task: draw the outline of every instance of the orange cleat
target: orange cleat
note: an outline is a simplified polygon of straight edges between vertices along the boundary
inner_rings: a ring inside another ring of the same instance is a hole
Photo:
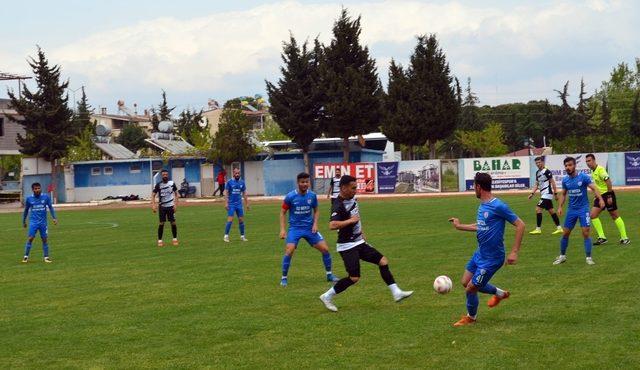
[[[157,247],[162,247],[164,246],[164,242],[162,240],[158,240],[157,245],[159,246]]]
[[[464,326],[474,324],[476,321],[476,319],[474,319],[467,315],[464,315],[460,320],[453,324],[454,327]]]
[[[496,295],[494,295],[490,298],[488,302],[488,306],[489,308],[493,308],[497,306],[501,301],[502,300],[509,298],[510,294],[508,291],[504,291],[504,296],[501,298]]]
[[[179,244],[179,243],[178,239],[173,239],[172,241],[172,245],[174,246],[178,246]]]

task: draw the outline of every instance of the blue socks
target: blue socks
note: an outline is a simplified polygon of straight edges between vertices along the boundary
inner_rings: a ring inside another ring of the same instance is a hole
[[[228,221],[226,224],[225,229],[225,235],[229,235],[230,230],[232,225],[232,221]]]
[[[483,293],[488,294],[495,295],[497,291],[497,288],[491,284],[487,283],[482,287],[479,288],[479,291]]]
[[[239,222],[239,227],[240,235],[243,236],[245,235],[245,227],[244,222]]]
[[[568,238],[563,236],[561,239],[560,245],[561,247],[561,255],[566,255],[566,251],[568,247],[569,240]]]
[[[282,261],[282,276],[285,277],[288,275],[288,271],[291,263],[291,256],[285,254]]]
[[[25,245],[25,251],[24,255],[27,256],[29,256],[32,245],[32,242],[28,241],[27,241]]]
[[[44,257],[48,257],[49,255],[49,248],[48,243],[43,243],[43,253]]]
[[[584,245],[586,257],[591,257],[592,247],[592,240],[590,237],[586,239],[584,239]]]
[[[479,299],[477,293],[471,293],[467,292],[466,294],[467,300],[466,302],[468,314],[470,317],[474,318],[476,317],[479,304]]]
[[[327,272],[331,272],[332,270],[332,260],[331,255],[328,251],[327,253],[322,254],[322,259],[325,267],[325,271]]]

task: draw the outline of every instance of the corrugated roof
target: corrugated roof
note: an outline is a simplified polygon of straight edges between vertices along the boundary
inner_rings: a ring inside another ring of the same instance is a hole
[[[156,139],[153,138],[144,140],[164,151],[167,151],[175,155],[180,155],[193,154],[195,147],[183,140],[174,140]]]
[[[109,156],[115,159],[130,159],[135,158],[135,153],[132,152],[125,147],[120,144],[110,143],[95,143],[96,147],[97,147]]]

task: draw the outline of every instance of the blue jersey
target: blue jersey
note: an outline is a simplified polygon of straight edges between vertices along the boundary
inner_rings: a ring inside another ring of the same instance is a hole
[[[588,185],[592,183],[592,180],[590,176],[584,173],[579,173],[572,177],[568,175],[563,178],[562,183],[562,188],[566,191],[569,198],[568,205],[569,203],[568,210],[583,211],[581,210],[589,209],[589,202],[587,192]]]
[[[25,203],[25,208],[23,214],[23,222],[24,224],[29,213],[29,223],[32,225],[46,225],[47,221],[47,207],[50,211],[51,215],[54,219],[56,218],[54,209],[52,205],[51,199],[47,194],[42,194],[39,196],[32,195],[26,198]]]
[[[313,225],[313,212],[318,206],[317,195],[313,192],[308,190],[305,194],[301,194],[296,190],[290,192],[284,197],[283,208],[289,210],[289,224],[290,228],[303,229],[311,229]]]
[[[503,201],[497,198],[494,198],[489,201],[481,204],[478,209],[477,218],[477,230],[478,252],[483,260],[498,262],[504,260],[505,251],[504,244],[504,240],[505,220],[512,224],[519,218]]]
[[[230,206],[237,206],[242,205],[242,193],[246,191],[246,187],[244,182],[241,178],[240,180],[230,179],[227,183],[225,188],[228,194],[228,202]]]

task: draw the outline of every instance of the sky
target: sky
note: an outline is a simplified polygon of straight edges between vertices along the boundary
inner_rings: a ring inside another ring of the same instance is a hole
[[[70,98],[83,85],[93,108],[105,107],[112,113],[117,112],[117,101],[122,99],[129,108],[136,102],[139,112],[160,102],[162,89],[166,91],[170,105],[177,106],[177,110],[205,108],[209,98],[223,102],[233,97],[260,94],[265,96],[265,80],[276,81],[280,75],[282,42],[288,39],[290,31],[299,40],[318,38],[326,44],[331,40],[331,29],[343,5],[353,15],[362,17],[362,41],[376,60],[379,77],[386,88],[389,62],[393,59],[405,66],[415,45],[417,35],[435,33],[450,65],[452,74],[465,83],[468,77],[481,103],[492,105],[541,99],[558,100],[555,91],[570,81],[570,102],[577,101],[580,79],[584,78],[588,91],[593,92],[608,78],[612,68],[621,62],[632,63],[640,54],[640,39],[637,35],[640,0],[532,0],[510,1],[487,0],[429,1],[323,1],[289,0],[274,1],[148,0],[37,0],[25,1],[3,0],[0,9],[0,71],[32,75],[26,59],[36,54],[36,44],[43,48],[51,63],[61,65],[63,77],[70,80]],[[6,88],[18,89],[16,82],[0,82],[0,98],[6,97]]]

